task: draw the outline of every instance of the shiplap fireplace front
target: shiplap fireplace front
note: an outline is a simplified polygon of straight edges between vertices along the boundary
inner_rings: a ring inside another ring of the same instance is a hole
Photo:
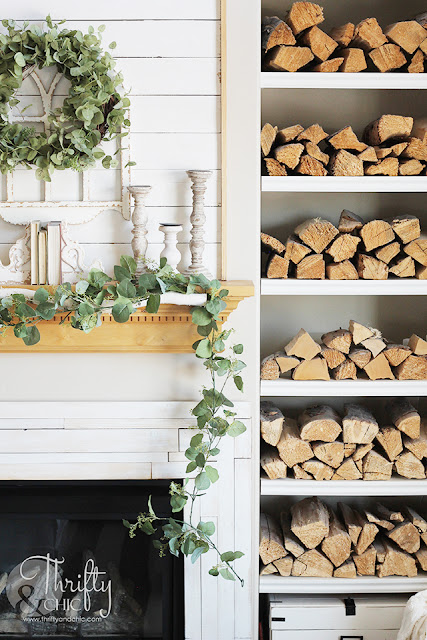
[[[129,487],[129,492],[145,485],[145,499],[128,513],[129,517],[147,509],[146,499],[153,486],[163,485],[163,498],[168,502],[168,484],[171,479],[179,481],[185,477],[187,462],[184,453],[194,432],[195,421],[189,413],[195,402],[1,402],[0,407],[0,499],[9,492],[25,486],[30,493],[36,487],[51,487],[50,492],[66,486],[83,488],[87,493],[89,511],[99,510],[91,496],[96,487],[111,487],[111,496],[116,496],[121,487]],[[174,590],[182,594],[185,623],[184,636],[186,640],[212,640],[250,637],[232,627],[229,622],[236,620],[235,625],[242,625],[242,619],[234,615],[237,609],[243,614],[243,627],[250,625],[250,541],[241,533],[243,524],[248,521],[251,504],[248,477],[250,466],[250,406],[246,402],[235,405],[238,416],[248,427],[247,432],[237,439],[227,438],[222,444],[217,466],[221,478],[194,507],[192,521],[213,521],[216,527],[215,542],[221,550],[241,550],[247,554],[239,563],[239,572],[245,580],[245,588],[235,583],[220,581],[208,574],[208,569],[219,561],[211,551],[194,564],[184,561],[183,579],[174,584]],[[34,496],[32,508],[34,513],[44,513],[43,499]],[[174,635],[170,639],[177,640],[182,636]],[[238,497],[235,488],[238,484],[240,488]],[[136,540],[130,540],[128,550]]]

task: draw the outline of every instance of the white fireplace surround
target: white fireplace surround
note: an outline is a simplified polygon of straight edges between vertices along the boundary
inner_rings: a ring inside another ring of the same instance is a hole
[[[187,463],[184,453],[189,444],[195,422],[189,412],[196,402],[0,402],[0,480],[137,480],[184,478]],[[195,519],[212,520],[217,527],[216,543],[221,550],[242,550],[246,555],[235,565],[245,582],[244,586],[207,575],[209,568],[218,561],[211,551],[193,566],[189,560],[185,564],[185,640],[248,640],[251,636],[252,611],[251,596],[251,507],[251,428],[249,403],[236,403],[237,416],[247,425],[247,432],[236,439],[224,438],[217,464],[220,479],[196,505]]]

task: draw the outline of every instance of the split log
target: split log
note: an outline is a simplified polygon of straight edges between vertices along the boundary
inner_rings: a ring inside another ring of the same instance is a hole
[[[399,173],[399,162],[397,158],[392,157],[388,157],[383,160],[366,168],[365,175],[371,176],[376,175],[382,175],[394,177],[397,177]]]
[[[301,329],[285,347],[286,354],[290,356],[292,355],[305,360],[311,360],[321,352],[321,348],[305,330]]]
[[[358,274],[361,279],[376,280],[384,280],[388,279],[389,268],[385,263],[369,255],[363,254],[358,254],[358,259],[357,266]]]
[[[333,475],[332,480],[357,480],[362,478],[362,473],[357,467],[355,461],[351,458],[347,458],[340,466]]]
[[[293,473],[294,471],[294,476],[296,479],[311,480],[314,478],[308,473],[299,465],[295,465],[292,469]]]
[[[268,445],[263,445],[261,451],[261,466],[265,473],[267,474],[268,478],[273,480],[287,477],[287,466],[280,457],[276,448]]]
[[[403,515],[400,511],[392,511],[385,506],[381,503],[377,502],[375,506],[376,510],[380,517],[384,518],[394,523],[399,522],[404,522],[405,519]]]
[[[418,563],[423,571],[427,571],[427,547],[423,545],[415,554],[417,559]]]
[[[399,253],[401,248],[399,242],[395,241],[383,246],[375,251],[375,256],[384,263],[389,264],[393,258],[395,258]]]
[[[424,479],[426,475],[424,467],[422,463],[414,454],[409,451],[406,451],[398,456],[394,462],[396,471],[400,476],[405,477],[409,479]]]
[[[274,380],[279,379],[280,371],[276,361],[273,354],[264,358],[261,362],[261,375],[260,373],[261,380]]]
[[[345,503],[339,502],[338,504],[338,508],[341,515],[344,523],[347,529],[352,542],[353,546],[357,545],[362,528],[358,515],[350,506]]]
[[[392,148],[390,147],[383,147],[375,146],[377,147],[373,147],[377,156],[377,160],[382,160],[392,154]]]
[[[349,234],[342,234],[337,237],[326,251],[329,255],[333,256],[334,262],[340,262],[351,259],[355,254],[357,250],[357,247],[360,242],[361,241],[359,237]]]
[[[404,522],[397,525],[391,531],[387,532],[387,536],[397,544],[400,548],[408,553],[413,554],[420,548],[420,534],[412,522]]]
[[[368,376],[370,380],[387,379],[393,380],[395,377],[390,367],[387,359],[382,352],[379,355],[375,357],[365,366],[364,370]]]
[[[367,146],[365,150],[360,153],[358,157],[365,162],[371,162],[375,163],[377,162],[379,158],[378,159],[377,153],[374,147],[368,146]]]
[[[377,568],[377,574],[380,578],[395,575],[399,576],[414,577],[417,575],[417,570],[415,561],[412,556],[401,550],[386,539],[384,539],[385,553],[384,561]]]
[[[334,153],[330,160],[329,167],[330,174],[336,176],[363,176],[364,174],[363,162],[360,158],[345,150],[339,150],[338,152]]]
[[[370,451],[363,460],[363,479],[367,481],[378,480],[390,480],[392,473],[393,463],[389,461],[378,453],[374,451]]]
[[[427,12],[426,12],[416,15],[414,19],[425,29],[427,29]]]
[[[426,30],[415,20],[410,21],[400,22],[387,26],[384,31],[388,39],[395,44],[400,46],[405,51],[410,54],[413,54],[426,37]]]
[[[328,135],[318,123],[315,123],[300,133],[297,138],[298,141],[310,141],[317,144],[328,137]]]
[[[356,365],[351,360],[347,359],[346,361],[337,367],[333,370],[332,375],[335,380],[357,379],[357,374]]]
[[[427,379],[427,357],[411,355],[403,361],[395,370],[397,380],[423,380]]]
[[[282,254],[286,251],[286,246],[276,238],[268,234],[261,232],[261,243],[262,249],[266,252],[270,253],[272,250],[278,254]]]
[[[339,330],[332,331],[322,335],[321,338],[322,341],[328,348],[335,349],[345,354],[349,353],[352,342],[352,335],[350,331],[342,329],[337,329]]]
[[[276,520],[269,515],[261,512],[260,519],[260,535],[259,554],[264,565],[267,565],[276,560],[288,555],[284,547],[280,528]]]
[[[388,344],[385,350],[384,349],[384,354],[391,365],[391,366],[396,367],[401,364],[404,360],[410,356],[412,352],[408,346],[392,344]]]
[[[287,279],[289,271],[289,260],[285,257],[280,256],[276,254],[271,254],[268,259],[266,267],[266,277],[269,279]]]
[[[287,16],[286,21],[291,28],[294,35],[297,35],[303,31],[324,21],[323,11],[322,7],[317,4],[310,2],[294,2],[291,7]]]
[[[307,141],[305,145],[306,151],[308,155],[325,165],[329,162],[329,155],[322,152],[318,145],[313,143],[314,142]],[[318,174],[311,173],[308,175],[316,175]]]
[[[357,271],[353,264],[348,260],[338,263],[332,263],[326,266],[326,275],[328,279],[337,280],[355,280],[359,278]]]
[[[280,409],[275,406],[272,402],[262,401],[260,404],[260,417],[261,437],[266,443],[277,447],[282,431],[284,416]]]
[[[345,355],[341,352],[335,349],[326,347],[322,347],[322,351],[321,354],[325,359],[330,369],[334,369],[344,362],[346,359]]]
[[[340,233],[351,233],[362,228],[365,222],[360,217],[348,210],[343,210],[340,215],[338,229]]]
[[[386,43],[387,39],[376,18],[368,18],[361,21],[355,28],[354,39],[353,37],[352,45],[367,51],[380,47]]]
[[[422,49],[418,49],[414,54],[409,65],[407,69],[409,73],[424,73],[424,59],[425,55]],[[422,44],[419,46],[422,46],[423,42]]]
[[[327,506],[316,497],[310,497],[292,505],[291,510],[291,530],[303,544],[308,549],[315,549],[329,533],[329,516]]]
[[[405,244],[406,244],[420,237],[421,233],[420,224],[419,220],[416,216],[410,215],[399,215],[390,219],[390,223],[395,233],[401,240]]]
[[[413,278],[415,275],[415,264],[413,259],[409,256],[408,256],[397,261],[390,266],[389,273],[401,278]]]
[[[413,509],[409,507],[406,507],[405,510],[407,514],[410,521],[416,528],[420,533],[427,533],[427,521],[422,517]]]
[[[268,156],[270,152],[275,141],[276,135],[279,127],[273,127],[270,123],[266,123],[263,127],[261,131],[261,149],[264,156]]]
[[[346,73],[355,73],[363,71],[367,69],[367,65],[365,55],[362,49],[356,48],[347,48],[340,51],[340,55],[345,59],[340,68],[340,71]]]
[[[394,528],[394,524],[392,524],[389,520],[380,518],[373,513],[369,511],[364,510],[364,514],[366,518],[369,522],[373,523],[379,527],[388,531],[390,531]],[[376,542],[375,540],[374,543]]]
[[[368,124],[364,131],[363,139],[369,146],[376,146],[390,139],[408,137],[411,133],[413,122],[413,118],[396,115],[392,115],[386,114]]]
[[[363,516],[360,513],[356,512],[356,519],[358,520],[361,527],[361,531],[356,545],[355,546],[355,551],[358,556],[365,552],[367,548],[371,545],[379,531],[378,527],[373,523],[370,522]]]
[[[286,243],[286,256],[292,263],[297,264],[306,256],[311,253],[311,249],[297,239],[296,236],[290,236]]]
[[[294,380],[331,380],[326,362],[323,358],[316,357],[315,359],[302,361],[294,370],[292,376]]]
[[[348,404],[344,405],[345,413],[343,420],[343,443],[367,444],[371,443],[376,436],[379,430],[378,424],[372,413],[362,406],[357,404]]]
[[[292,568],[293,564],[293,558],[289,556],[276,560],[273,564],[279,573],[283,577],[287,577],[291,575]]]
[[[303,440],[310,441],[319,441],[333,443],[338,437],[342,431],[341,424],[341,419],[338,413],[332,407],[325,405],[316,405],[306,409],[299,415],[298,420],[301,429],[300,436]]]
[[[281,530],[282,528],[283,541],[286,551],[296,558],[300,557],[305,551],[304,547],[297,538],[292,532],[290,528],[290,517],[288,512],[281,512],[280,516]]]
[[[359,345],[363,341],[374,336],[374,332],[370,328],[363,325],[353,320],[350,320],[349,325],[349,330],[352,335],[352,339],[355,345]]]
[[[333,565],[325,556],[315,549],[307,551],[304,554],[294,561],[292,569],[292,576],[330,578],[333,574]]]
[[[379,443],[388,457],[390,461],[394,461],[397,457],[403,450],[401,432],[393,427],[389,426],[384,426],[386,427],[381,427],[379,432],[376,437]]]
[[[261,576],[267,575],[271,575],[279,572],[273,563],[269,563],[268,565],[264,565],[261,563],[259,576],[260,575]]]
[[[289,26],[283,21],[276,16],[265,17],[262,22],[262,50],[267,51],[278,45],[296,45],[296,40]]]
[[[420,460],[427,457],[427,424],[425,420],[421,420],[420,435],[416,440],[408,437],[409,436],[404,436],[403,440],[404,442],[405,448],[411,452]]]
[[[392,226],[386,220],[372,220],[364,225],[360,231],[360,234],[364,243],[365,247],[368,252],[381,246],[386,245],[394,240],[395,236]]]
[[[340,57],[336,57],[325,61],[319,64],[314,66],[312,69],[313,72],[324,72],[331,73],[338,72],[345,58]]]
[[[267,172],[269,176],[287,176],[287,172],[285,167],[279,162],[273,158],[264,158],[265,167]]]
[[[292,141],[303,131],[304,131],[304,127],[299,124],[296,124],[280,130],[277,133],[276,138],[277,142],[282,144],[286,144]]]
[[[399,166],[399,175],[404,176],[411,176],[420,175],[425,167],[425,164],[424,164],[418,160],[414,159],[410,159],[400,163]]]
[[[377,563],[381,564],[384,562],[386,555],[386,549],[381,539],[380,540],[378,536],[377,537],[373,543],[373,545],[376,551],[377,555]]]
[[[325,279],[325,263],[324,258],[322,254],[310,254],[303,259],[296,267],[296,279]]]
[[[322,62],[326,61],[332,54],[339,44],[317,26],[313,26],[305,32],[300,40],[303,44],[310,48],[316,59]]]
[[[366,144],[359,141],[351,126],[346,126],[330,136],[327,141],[334,149],[338,150],[343,149],[350,150],[354,150],[360,152],[364,151],[367,147]]]
[[[329,34],[338,44],[340,46],[344,48],[348,46],[353,39],[355,30],[355,25],[350,22],[340,26],[333,27]]]
[[[373,336],[373,337],[363,340],[361,344],[367,349],[369,350],[374,358],[386,348],[386,343],[381,338]]]
[[[427,279],[427,266],[416,265],[416,278],[419,279],[423,279],[421,280]]]
[[[280,373],[286,373],[294,369],[300,362],[300,360],[294,356],[288,356],[283,352],[277,352],[275,355],[276,362],[279,365]]]
[[[306,47],[288,46],[280,45],[268,51],[264,59],[264,63],[267,70],[278,71],[296,72],[314,59],[313,54],[310,49]]]
[[[327,535],[323,540],[321,544],[322,551],[334,565],[335,567],[339,567],[341,565],[350,557],[351,551],[351,540],[347,531],[332,509],[329,509],[329,531]]]
[[[427,162],[427,144],[415,137],[410,138],[408,145],[402,154],[402,157],[405,157],[418,160],[420,161]]]
[[[334,570],[333,577],[338,578],[345,578],[352,579],[356,578],[356,568],[353,559],[348,560],[339,567]]]
[[[333,239],[338,235],[338,231],[335,226],[328,221],[320,218],[314,218],[304,222],[296,227],[295,234],[317,254],[321,254]]]
[[[283,164],[287,167],[291,169],[295,169],[298,165],[302,154],[304,150],[304,145],[297,143],[290,143],[292,144],[282,145],[275,148],[273,153],[276,160]]]
[[[421,234],[419,238],[415,239],[404,247],[404,252],[418,262],[424,266],[427,266],[427,235]]]
[[[427,144],[427,118],[424,118],[415,120],[412,135],[418,138],[425,144]]]
[[[400,142],[395,144],[390,147],[392,157],[399,157],[407,147],[410,144],[407,142]]]
[[[311,474],[316,481],[331,480],[334,473],[333,469],[319,460],[309,460],[301,465],[304,471]]]
[[[371,442],[372,443],[363,444],[358,446],[352,456],[352,458],[355,462],[358,461],[362,460],[373,448],[373,443]]]
[[[321,161],[307,154],[302,156],[298,165],[296,169],[297,173],[302,175],[317,176],[327,176],[327,171]]]
[[[363,369],[368,363],[372,359],[372,355],[370,351],[366,349],[355,349],[349,352],[349,358],[355,363],[358,368]]]
[[[313,452],[317,459],[318,459],[334,469],[338,468],[342,463],[344,459],[344,443],[336,441],[334,442],[315,442],[312,446]]]
[[[401,431],[411,438],[415,439],[420,437],[420,430],[421,420],[420,415],[412,404],[405,398],[395,398],[386,405],[393,424]]]
[[[405,65],[407,61],[399,46],[395,44],[387,43],[369,52],[369,56],[374,64],[380,72],[384,73],[393,71],[400,68]]]
[[[284,417],[282,432],[277,447],[280,457],[288,467],[292,467],[296,464],[299,464],[313,458],[313,452],[309,443],[301,439],[296,421],[290,418]]]
[[[354,555],[353,558],[357,570],[357,574],[363,576],[375,576],[376,562],[376,550],[374,546],[370,545],[364,552],[359,555]]]

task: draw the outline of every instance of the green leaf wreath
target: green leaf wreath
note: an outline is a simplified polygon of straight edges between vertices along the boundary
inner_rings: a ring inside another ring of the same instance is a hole
[[[168,291],[189,294],[199,291],[206,292],[207,298],[205,305],[192,309],[192,320],[200,337],[193,345],[196,357],[201,359],[210,376],[211,386],[202,390],[202,397],[191,413],[197,420],[196,431],[185,454],[188,461],[186,472],[194,476],[194,480],[187,479],[183,485],[174,482],[170,484],[170,502],[173,514],[180,514],[187,505],[188,519],[181,517],[161,518],[156,515],[149,500],[147,512],[141,513],[135,523],[124,522],[133,538],[139,529],[146,534],[155,536],[154,544],[162,556],[167,552],[177,556],[181,553],[190,557],[193,563],[203,554],[211,550],[217,552],[217,563],[208,571],[212,575],[243,582],[233,567],[233,561],[243,556],[241,551],[219,551],[213,540],[215,526],[213,522],[193,522],[193,505],[219,478],[218,472],[211,462],[220,455],[219,445],[224,436],[237,437],[247,429],[237,418],[231,402],[224,393],[227,383],[232,380],[239,391],[244,390],[241,372],[247,365],[239,358],[244,346],[238,343],[227,349],[227,342],[233,330],[223,330],[219,325],[220,315],[226,308],[227,289],[222,289],[219,280],[210,281],[202,275],[188,277],[176,272],[162,259],[159,268],[154,268],[136,278],[136,262],[131,256],[121,256],[120,265],[114,266],[114,279],[97,269],[91,270],[86,280],[80,280],[74,288],[69,283],[61,284],[51,291],[43,287],[37,289],[32,300],[21,294],[13,294],[0,299],[0,331],[11,330],[29,346],[36,344],[40,339],[38,322],[52,320],[57,313],[66,314],[61,323],[69,323],[74,328],[87,333],[102,323],[101,315],[109,309],[117,323],[125,323],[141,301],[147,301],[146,312],[156,314],[159,308],[161,294]]]
[[[22,164],[28,167],[36,167],[36,175],[39,180],[50,181],[54,170],[72,169],[81,171],[93,166],[100,159],[105,168],[117,166],[117,160],[103,151],[99,146],[103,140],[108,141],[126,135],[130,124],[126,113],[130,103],[129,98],[124,96],[121,89],[123,78],[121,74],[114,71],[115,62],[110,52],[104,52],[101,46],[101,34],[105,27],[101,25],[96,36],[94,28],[90,26],[85,34],[76,29],[58,28],[64,21],[53,25],[49,15],[46,19],[47,29],[43,31],[39,26],[26,22],[21,28],[12,20],[3,20],[2,24],[7,30],[7,34],[0,34],[0,172],[7,173]],[[70,90],[61,108],[54,109],[48,116],[49,132],[38,132],[32,127],[9,122],[9,108],[20,104],[14,93],[21,87],[24,75],[34,67],[40,68],[54,66],[71,82]],[[116,43],[111,43],[109,48],[114,48]]]

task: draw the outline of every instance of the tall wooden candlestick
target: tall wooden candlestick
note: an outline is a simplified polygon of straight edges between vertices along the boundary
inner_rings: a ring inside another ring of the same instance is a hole
[[[148,245],[147,237],[147,224],[148,218],[145,207],[145,202],[148,194],[151,190],[151,186],[143,185],[145,186],[131,186],[127,188],[134,198],[135,204],[132,216],[132,221],[133,227],[132,231],[133,237],[131,244],[134,255],[137,264],[136,277],[146,272],[145,262],[145,258]]]
[[[191,264],[183,273],[188,276],[199,274],[203,274],[209,279],[213,278],[203,263],[203,255],[205,246],[204,237],[204,226],[206,219],[204,211],[204,196],[207,187],[206,183],[212,174],[212,171],[192,170],[187,173],[192,182],[191,186],[193,193],[193,206],[190,220],[192,225],[190,247],[192,260]]]

